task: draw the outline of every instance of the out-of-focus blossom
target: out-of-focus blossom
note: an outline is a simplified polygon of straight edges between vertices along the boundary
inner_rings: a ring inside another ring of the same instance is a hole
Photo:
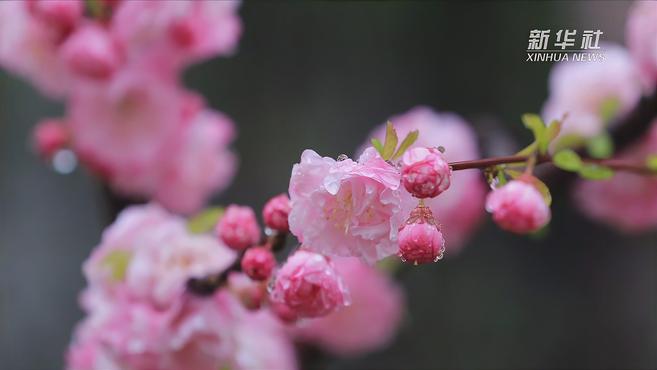
[[[544,105],[542,115],[545,121],[560,120],[566,115],[560,134],[561,137],[570,134],[585,138],[589,138],[597,135],[604,131],[609,121],[625,114],[635,106],[642,94],[642,89],[637,67],[627,52],[621,47],[609,44],[603,44],[605,60],[600,62],[583,63],[575,62],[562,62],[555,65],[551,72],[549,80],[549,97]]]
[[[262,303],[267,296],[266,283],[253,280],[243,272],[238,272],[234,271],[229,273],[228,278],[228,288],[241,302],[247,309],[255,309],[260,308]]]
[[[396,283],[383,273],[374,268],[367,265],[355,258],[337,258],[333,260],[337,271],[343,279],[351,294],[351,304],[325,317],[301,321],[294,331],[301,339],[315,343],[325,350],[340,356],[352,356],[362,354],[382,348],[389,344],[398,330],[404,311],[404,301],[402,291]]]
[[[118,69],[121,62],[119,48],[107,30],[101,26],[93,23],[88,23],[77,30],[62,44],[60,53],[64,63],[71,73],[83,77],[97,79],[103,79],[108,78]]]
[[[640,70],[645,85],[649,91],[654,91],[657,80],[657,3],[653,1],[636,1],[631,10],[627,21],[626,40],[629,49]]]
[[[327,315],[341,307],[349,304],[349,294],[341,278],[326,256],[306,250],[298,250],[288,258],[286,262],[276,274],[271,296],[273,302],[284,304],[300,317],[318,317]]]
[[[574,193],[576,202],[583,211],[592,218],[626,232],[638,232],[657,228],[657,179],[653,177],[619,171],[611,179],[600,181],[580,181],[576,186]],[[657,155],[657,120],[655,120],[649,133],[641,142],[620,154],[619,158],[635,161],[642,163],[648,155]]]
[[[292,208],[289,218],[290,231],[308,248],[327,255],[360,257],[370,263],[374,262],[397,252],[397,230],[402,221],[400,191],[400,176],[398,170],[383,160],[373,148],[367,148],[357,162],[350,159],[339,161],[326,157],[322,157],[312,150],[305,150],[302,154],[300,162],[294,165],[290,181],[289,190]]]
[[[0,65],[11,72],[29,80],[43,93],[51,97],[63,97],[69,88],[67,72],[59,59],[58,48],[64,37],[61,31],[34,17],[29,10],[27,1],[1,1],[0,6]]]
[[[452,171],[442,154],[437,148],[418,147],[406,151],[402,158],[402,182],[406,190],[412,195],[417,198],[434,198],[449,188]]]
[[[66,146],[69,141],[69,133],[63,121],[55,119],[47,119],[38,123],[33,132],[33,139],[35,148],[40,155],[45,158],[50,158],[59,150]]]
[[[59,30],[63,33],[66,33],[73,29],[80,20],[84,9],[84,4],[83,0],[31,0],[26,2],[29,10],[32,15],[38,19]]]
[[[550,218],[550,209],[542,195],[533,185],[528,182],[521,180],[513,180],[489,193],[486,203],[486,209],[493,214],[493,219],[502,229],[521,234],[537,231],[549,222]]]
[[[291,210],[290,201],[286,194],[281,194],[270,199],[263,208],[263,219],[266,226],[274,230],[281,232],[289,232],[289,225],[288,218]]]
[[[445,241],[433,215],[427,206],[420,205],[411,212],[408,220],[401,227],[399,233],[399,255],[402,261],[417,264],[421,264],[435,262],[442,258],[445,250]]]
[[[252,208],[247,206],[233,205],[227,207],[225,212],[217,225],[216,230],[218,237],[231,248],[238,250],[243,250],[257,243],[260,238],[260,231],[255,214]]]
[[[448,252],[457,252],[477,226],[482,218],[486,191],[486,186],[478,171],[459,171],[452,174],[450,188],[434,199],[426,199],[425,203],[440,221],[443,234],[447,241],[446,247]],[[389,121],[393,124],[400,138],[404,138],[410,131],[419,130],[419,137],[411,148],[426,147],[437,147],[441,146],[445,148],[444,157],[449,161],[459,161],[479,158],[479,151],[475,132],[466,121],[453,113],[438,113],[427,107],[419,106],[403,114],[391,117]],[[413,198],[405,189],[401,189],[403,208],[403,214],[407,215],[417,204],[417,199]],[[369,135],[382,141],[385,134],[385,125],[381,125]]]

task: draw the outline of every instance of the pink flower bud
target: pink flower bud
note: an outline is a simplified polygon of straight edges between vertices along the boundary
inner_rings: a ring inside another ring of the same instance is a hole
[[[71,71],[78,75],[95,79],[104,79],[110,77],[118,67],[120,63],[120,58],[117,46],[114,42],[110,35],[104,28],[91,24],[78,30],[71,35],[62,46],[61,54],[64,62]]]
[[[420,205],[412,211],[410,216],[404,225],[400,228],[398,236],[399,244],[399,255],[403,262],[410,262],[416,265],[421,264],[435,262],[442,259],[445,249],[445,241],[430,209],[425,206]]]
[[[228,276],[228,288],[241,302],[247,309],[258,309],[261,307],[262,303],[267,296],[266,284],[254,281],[245,274],[241,272],[231,272]]]
[[[282,232],[288,232],[289,230],[288,217],[291,210],[290,201],[286,194],[281,194],[270,199],[265,205],[263,209],[263,218],[266,226],[272,229]]]
[[[230,205],[226,210],[216,227],[216,231],[223,242],[232,249],[239,250],[245,249],[257,243],[260,237],[260,231],[254,211],[249,206]]]
[[[33,0],[28,3],[29,9],[36,18],[62,31],[68,31],[72,29],[82,17],[83,9],[84,5],[82,0]]]
[[[271,302],[273,303],[270,306],[271,311],[282,321],[290,324],[296,322],[299,318],[295,312],[288,306],[284,303]]]
[[[242,270],[252,279],[258,281],[263,281],[269,278],[276,263],[273,253],[266,247],[254,247],[247,250],[242,258],[241,265]]]
[[[57,119],[47,119],[38,123],[33,132],[33,138],[35,147],[39,155],[40,155],[44,158],[50,158],[59,150],[67,145],[69,138],[69,133],[63,122]]]
[[[348,305],[348,293],[344,284],[331,263],[325,256],[305,250],[297,250],[287,261],[279,271],[276,276],[271,293],[272,302],[286,304],[298,317],[318,317],[327,315],[341,306]]]
[[[501,187],[494,190],[487,195],[486,208],[488,212],[492,213],[493,219],[502,229],[520,234],[533,232],[543,227],[550,219],[550,210],[542,195],[534,186],[527,182],[520,180],[514,180]]]
[[[436,148],[420,147],[408,150],[402,157],[402,182],[407,191],[417,198],[432,198],[437,196],[449,188],[451,175],[451,169],[448,163],[444,158],[442,153]]]

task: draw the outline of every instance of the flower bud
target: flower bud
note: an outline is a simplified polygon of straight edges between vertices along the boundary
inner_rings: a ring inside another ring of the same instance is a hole
[[[300,317],[318,317],[328,315],[340,307],[349,304],[348,293],[344,284],[327,258],[320,254],[304,250],[297,250],[287,261],[277,273],[271,292],[271,300],[276,303],[283,303]]]
[[[69,138],[69,133],[62,121],[57,119],[46,119],[38,123],[33,132],[33,139],[35,148],[40,156],[49,159],[59,150],[63,148],[67,145]]]
[[[63,31],[70,31],[75,26],[82,16],[84,5],[82,0],[32,0],[28,2],[28,8],[35,17],[51,26]]]
[[[105,79],[111,76],[118,67],[120,63],[120,56],[116,45],[107,31],[101,27],[94,25],[89,25],[75,31],[66,41],[62,46],[62,59],[71,72],[77,75],[95,79]]]
[[[486,202],[486,210],[492,214],[493,219],[502,229],[521,234],[533,232],[538,230],[548,223],[550,219],[550,210],[542,195],[534,186],[527,182],[520,180],[514,180],[501,187],[494,190],[488,194]]]
[[[263,209],[263,217],[265,225],[270,228],[282,232],[288,232],[289,230],[288,217],[291,210],[290,201],[286,194],[281,194],[270,199],[265,205]]]
[[[412,211],[410,216],[406,223],[401,226],[398,236],[399,244],[399,255],[403,262],[410,262],[416,265],[421,264],[435,262],[442,259],[445,249],[445,241],[430,209],[424,205],[420,205]]]
[[[276,264],[275,258],[272,252],[266,247],[255,247],[247,249],[241,261],[241,269],[252,279],[258,281],[263,281],[269,278]]]
[[[417,198],[433,198],[448,189],[450,185],[451,169],[448,163],[444,158],[442,153],[436,148],[419,147],[408,150],[402,157],[402,183],[408,192]]]
[[[296,322],[299,318],[295,312],[288,306],[284,303],[272,302],[270,306],[271,311],[282,321],[289,324]]]
[[[257,243],[260,237],[260,231],[254,211],[250,207],[246,206],[230,205],[227,209],[217,225],[216,230],[221,240],[229,247],[236,250],[243,250]]]

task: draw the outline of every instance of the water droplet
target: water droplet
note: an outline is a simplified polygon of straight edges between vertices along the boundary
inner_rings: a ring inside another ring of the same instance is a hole
[[[341,154],[335,159],[338,161],[343,161],[348,159],[349,157],[345,154]]]
[[[71,150],[67,149],[63,149],[56,152],[52,159],[51,164],[53,168],[57,173],[62,174],[70,174],[76,169],[77,165],[77,158],[75,154]]]

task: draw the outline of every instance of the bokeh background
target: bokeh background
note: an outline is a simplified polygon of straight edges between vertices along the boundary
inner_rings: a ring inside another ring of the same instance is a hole
[[[420,103],[461,114],[475,125],[486,154],[513,150],[530,138],[519,123],[520,113],[541,110],[550,63],[525,63],[525,52],[530,28],[602,29],[604,41],[623,42],[627,2],[510,2],[381,2],[245,3],[240,12],[246,29],[235,57],[215,59],[190,69],[184,77],[188,85],[204,94],[211,106],[229,114],[240,128],[236,146],[242,165],[231,188],[215,200],[218,205],[231,201],[261,207],[269,197],[287,188],[291,167],[304,148],[312,148],[325,155],[352,154],[375,125]],[[554,204],[554,219],[548,237],[534,240],[502,232],[487,220],[461,253],[438,264],[414,268],[400,277],[408,296],[409,314],[395,342],[386,350],[356,359],[322,361],[320,369],[657,369],[657,233],[629,237],[590,222],[570,206],[566,189],[554,189],[558,196]],[[63,106],[44,99],[26,83],[0,71],[0,369],[41,370],[61,368],[73,325],[83,316],[77,305],[77,295],[84,285],[80,265],[99,240],[102,229],[111,221],[107,201],[100,184],[82,170],[65,176],[54,173],[29,151],[28,139],[31,127],[39,118],[60,115]]]

